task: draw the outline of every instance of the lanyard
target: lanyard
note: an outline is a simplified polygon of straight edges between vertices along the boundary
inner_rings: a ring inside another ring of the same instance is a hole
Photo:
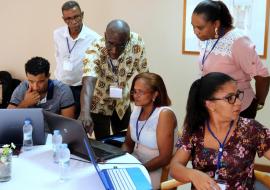
[[[143,111],[143,107],[141,110],[136,123],[136,133],[137,141],[139,141],[140,136],[141,132],[148,120],[151,116],[155,109],[155,107],[154,107],[151,112],[147,119],[146,120],[143,124],[140,130],[139,129],[139,124],[138,126],[139,119]]]
[[[211,129],[209,123],[209,119],[207,122],[207,127],[210,133],[215,139],[219,144],[218,157],[217,164],[217,168],[215,174],[215,180],[217,180],[219,175],[219,170],[221,166],[221,158],[223,153],[223,149],[228,136],[232,128],[234,121],[231,121],[229,130],[228,130],[224,140],[222,144]]]
[[[113,64],[111,59],[109,59],[109,63],[112,69],[112,71],[116,76],[117,72],[116,74],[117,70],[117,66],[113,66],[115,65]]]
[[[70,55],[75,46],[78,40],[77,39],[71,49],[70,48],[68,38],[66,37],[67,46],[68,46],[69,53]]]
[[[211,55],[211,53],[216,46],[219,40],[220,40],[220,36],[215,42],[212,47],[208,53],[207,55],[206,52],[209,41],[207,41],[204,53],[202,60],[202,70],[203,70],[205,62],[209,55],[210,53]]]
[[[218,38],[213,45],[211,49],[206,56],[206,51],[209,41],[207,41],[204,53],[202,60],[202,70],[201,68],[202,72],[204,67],[205,62],[209,55],[210,53],[211,55],[211,53],[216,46],[222,36],[223,37],[225,34],[225,32],[223,28],[221,28],[221,34]]]

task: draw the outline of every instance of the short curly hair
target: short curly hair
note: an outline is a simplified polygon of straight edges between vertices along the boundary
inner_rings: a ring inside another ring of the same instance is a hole
[[[34,57],[27,61],[27,63],[25,65],[25,70],[26,74],[30,74],[35,76],[39,74],[43,74],[44,73],[47,78],[49,75],[50,66],[49,61],[41,57]]]

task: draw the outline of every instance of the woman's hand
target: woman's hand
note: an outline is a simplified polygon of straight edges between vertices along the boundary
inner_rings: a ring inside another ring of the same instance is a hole
[[[196,170],[194,169],[191,174],[190,178],[192,183],[195,187],[198,190],[221,190],[217,183],[216,183],[214,179],[211,178],[211,177],[204,173],[198,170]]]

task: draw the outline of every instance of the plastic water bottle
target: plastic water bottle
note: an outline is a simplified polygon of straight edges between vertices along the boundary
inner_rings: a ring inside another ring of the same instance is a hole
[[[24,121],[23,130],[23,150],[27,151],[32,149],[33,145],[32,134],[33,128],[31,124],[30,120],[26,120]]]
[[[60,174],[60,180],[63,181],[67,180],[69,177],[69,173],[70,173],[69,169],[70,165],[70,151],[67,146],[67,144],[61,144],[59,148],[59,158]]]
[[[62,143],[62,137],[59,130],[54,130],[53,136],[52,137],[53,153],[53,159],[55,163],[58,163],[59,161],[59,148]]]

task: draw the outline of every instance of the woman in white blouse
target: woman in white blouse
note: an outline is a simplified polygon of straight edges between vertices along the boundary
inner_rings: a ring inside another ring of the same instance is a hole
[[[160,180],[162,168],[170,162],[173,153],[177,132],[177,121],[174,113],[170,107],[171,103],[170,99],[169,99],[165,85],[161,77],[154,73],[141,73],[136,76],[133,81],[131,87],[131,94],[130,98],[135,104],[133,111],[130,118],[130,123],[127,132],[126,140],[121,148],[132,154],[140,160],[149,172],[154,190],[160,188]]]

